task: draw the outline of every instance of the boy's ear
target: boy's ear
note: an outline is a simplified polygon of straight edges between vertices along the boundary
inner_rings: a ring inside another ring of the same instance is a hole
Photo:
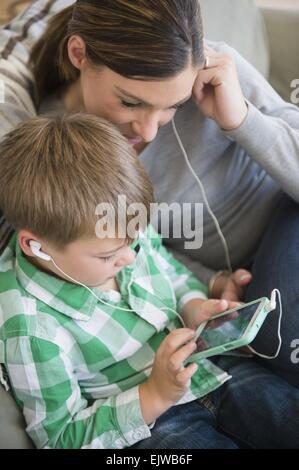
[[[25,229],[21,229],[18,234],[18,238],[19,246],[25,255],[33,257],[34,255],[31,250],[31,248],[29,244],[30,240],[34,240],[39,241],[38,237],[35,235],[30,231]]]
[[[84,41],[81,37],[77,35],[74,35],[69,38],[68,43],[68,55],[71,62],[73,66],[80,70],[82,69],[82,67],[86,62],[86,46]]]

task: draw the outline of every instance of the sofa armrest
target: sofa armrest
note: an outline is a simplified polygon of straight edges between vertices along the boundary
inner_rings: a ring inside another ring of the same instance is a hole
[[[267,31],[270,50],[270,81],[272,85],[276,90],[286,101],[290,101],[291,94],[293,90],[291,87],[291,82],[296,79],[299,79],[299,56],[298,52],[299,36],[299,8],[294,8],[279,7],[275,8],[262,8],[261,10],[264,18]]]
[[[11,393],[6,391],[0,383],[0,449],[25,449],[34,448],[33,444],[26,433],[25,428],[25,422],[21,411],[18,407]]]

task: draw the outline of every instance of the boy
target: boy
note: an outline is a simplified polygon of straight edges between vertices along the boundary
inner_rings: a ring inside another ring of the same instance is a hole
[[[251,360],[227,357],[217,359],[217,365],[208,360],[184,367],[184,361],[195,350],[194,329],[203,319],[235,305],[224,301],[206,300],[206,288],[165,250],[153,228],[141,219],[138,237],[127,230],[133,217],[127,209],[124,221],[119,216],[118,195],[125,196],[128,210],[133,204],[143,205],[148,215],[152,194],[151,184],[133,149],[111,124],[87,114],[35,118],[19,125],[7,135],[0,145],[0,205],[16,232],[0,259],[0,357],[15,397],[24,414],[28,433],[38,448],[236,448],[237,444],[228,435],[253,447],[298,447],[297,410],[299,405],[299,391]],[[111,209],[103,226],[98,205],[103,203]],[[234,376],[229,382],[230,375],[218,367],[227,368]],[[277,402],[282,412],[277,416]],[[271,432],[263,433],[265,424]],[[1,382],[7,383],[2,373]]]
[[[167,253],[153,229],[148,228],[135,243],[136,252],[129,238],[98,238],[95,234],[97,203],[110,203],[117,213],[116,201],[119,194],[125,195],[128,203],[143,203],[148,213],[152,197],[152,187],[131,146],[111,125],[93,116],[78,114],[66,117],[39,117],[21,124],[8,134],[0,146],[0,205],[16,232],[1,258],[0,289],[0,362],[4,363],[14,395],[25,416],[28,432],[38,448],[121,448],[130,446],[150,436],[150,425],[173,404],[187,402],[206,394],[230,377],[208,361],[183,368],[182,363],[194,349],[193,330],[201,317],[224,310],[229,305],[206,301],[206,288]],[[189,328],[182,328],[175,311],[177,307]]]

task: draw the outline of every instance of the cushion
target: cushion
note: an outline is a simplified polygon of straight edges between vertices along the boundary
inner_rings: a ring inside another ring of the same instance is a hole
[[[25,423],[22,412],[17,405],[11,393],[6,391],[0,383],[0,424],[1,422],[0,431],[0,449],[23,449],[34,448],[34,447],[25,430]]]
[[[262,13],[253,0],[200,0],[204,26],[205,37],[210,40],[224,42],[233,47],[261,72],[265,77],[269,77],[269,69],[270,57],[268,43],[267,34]]]

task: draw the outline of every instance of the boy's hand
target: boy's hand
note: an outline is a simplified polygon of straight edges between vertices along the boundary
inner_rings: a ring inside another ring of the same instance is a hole
[[[204,321],[208,320],[215,315],[217,315],[227,310],[240,306],[242,304],[239,302],[230,301],[226,300],[210,299],[209,300],[193,299],[188,302],[184,307],[182,314],[182,316],[187,327],[196,330],[200,323]]]
[[[142,411],[145,421],[149,424],[169,408],[179,401],[189,388],[191,382],[191,378],[198,368],[197,364],[190,364],[185,368],[183,364],[184,362],[196,348],[195,342],[193,341],[195,332],[186,328],[182,328],[173,331],[164,339],[156,353],[152,371],[150,376],[147,381],[140,385],[139,389],[141,406]]]

